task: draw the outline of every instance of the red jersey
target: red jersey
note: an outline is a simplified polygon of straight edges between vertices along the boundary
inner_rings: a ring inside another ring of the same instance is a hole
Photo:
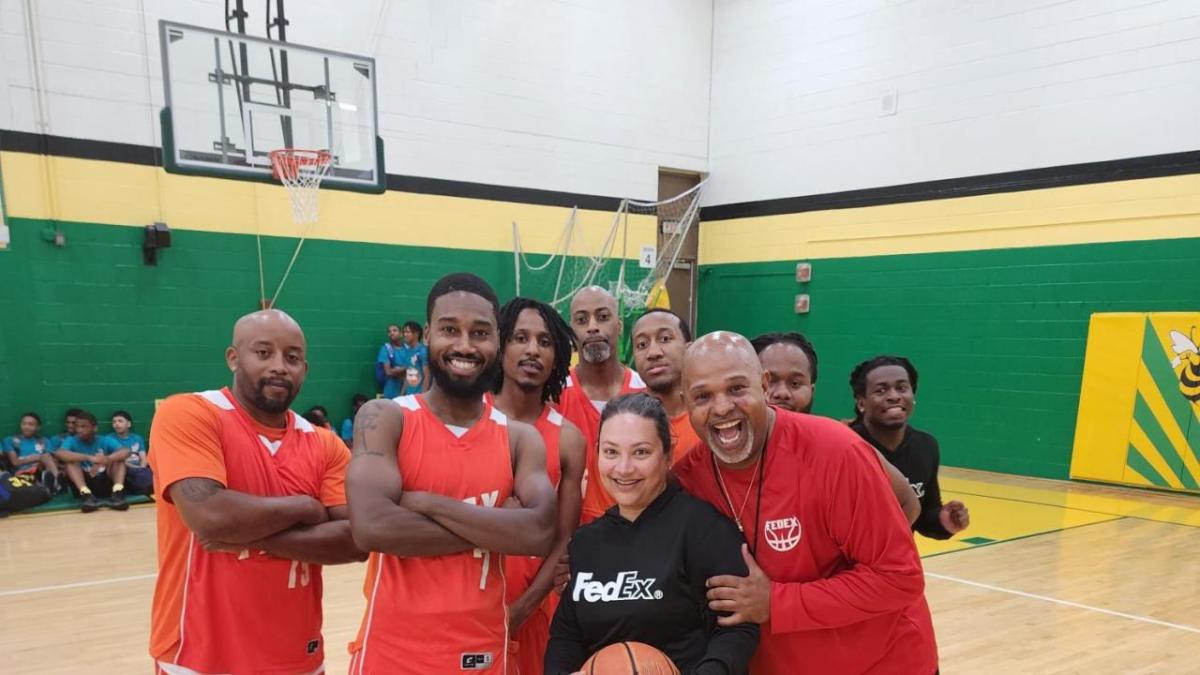
[[[765,463],[759,475],[753,467],[735,471],[717,467],[709,447],[703,443],[673,467],[683,487],[734,519],[740,518],[757,563],[772,581],[770,619],[761,626],[761,641],[751,665],[751,672],[768,675],[869,673],[876,674],[931,675],[937,668],[937,651],[930,614],[925,599],[923,569],[908,526],[873,449],[847,426],[830,419],[775,409],[776,420],[764,451]],[[715,474],[719,470],[727,495]],[[761,486],[761,514],[758,507]]]
[[[228,389],[169,397],[158,409],[150,435],[155,449],[149,458],[156,480],[159,573],[152,603],[150,655],[169,673],[173,664],[199,673],[312,673],[323,666],[321,567],[250,551],[240,554],[207,551],[185,525],[170,499],[169,488],[184,478],[207,478],[242,493],[270,497],[307,494],[328,506],[345,505],[344,476],[350,453],[336,436],[289,411],[286,429],[264,427],[242,410]]]
[[[459,671],[504,673],[507,637],[503,560],[499,553],[479,549],[438,557],[402,557],[374,552],[369,557],[365,584],[366,610],[357,639],[351,645],[351,673],[421,674]],[[506,416],[485,402],[481,418],[460,436],[431,412],[420,394],[393,399],[404,411],[403,431],[396,452],[404,489],[434,493],[484,506],[500,507],[512,493],[514,479]]]
[[[579,385],[576,370],[572,369],[559,402],[559,409],[563,416],[579,428],[585,440],[585,468],[581,523],[587,523],[598,517],[616,503],[602,486],[598,477],[598,441],[600,414],[607,402],[589,400],[583,387]],[[626,368],[620,395],[645,389],[645,385],[638,374],[631,369]]]
[[[549,624],[557,605],[557,594],[551,592],[538,607],[534,609],[511,638],[508,672],[513,675],[536,675],[542,673],[542,660],[549,637]],[[547,473],[553,487],[557,490],[561,477],[560,437],[564,418],[560,413],[547,405],[534,425],[545,443]],[[540,557],[510,555],[505,557],[506,603],[511,606],[527,591],[545,559]]]

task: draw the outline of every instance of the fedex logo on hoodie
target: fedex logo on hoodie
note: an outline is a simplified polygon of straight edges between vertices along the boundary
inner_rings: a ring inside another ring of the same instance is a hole
[[[657,579],[653,578],[638,579],[638,571],[621,571],[614,580],[609,582],[593,581],[594,574],[587,572],[581,572],[577,575],[572,595],[573,601],[578,602],[582,599],[587,602],[609,602],[629,600],[657,600],[663,597],[662,590],[652,590]]]

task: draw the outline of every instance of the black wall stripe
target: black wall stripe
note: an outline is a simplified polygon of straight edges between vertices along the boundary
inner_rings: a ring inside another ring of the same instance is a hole
[[[712,221],[788,214],[812,211],[842,209],[973,196],[1115,181],[1200,173],[1200,151],[1184,152],[1034,169],[831,193],[702,207],[701,214],[702,221]]]
[[[701,220],[711,221],[954,198],[1115,181],[1200,173],[1200,151],[1184,152],[1034,169],[830,193],[702,207]],[[388,190],[456,197],[608,211],[616,211],[621,199],[612,197],[392,174],[385,179]],[[161,165],[161,149],[157,147],[0,130],[0,150],[155,166]]]
[[[411,176],[388,174],[385,181],[388,190],[415,193],[540,205],[611,211],[617,210],[621,200],[615,197],[573,193]],[[0,150],[104,161],[111,161],[150,166],[161,166],[161,149],[157,147],[73,138],[6,130],[0,130]]]

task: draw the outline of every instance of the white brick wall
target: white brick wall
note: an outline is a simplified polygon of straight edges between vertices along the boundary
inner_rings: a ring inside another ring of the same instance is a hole
[[[293,0],[287,4],[289,41],[375,56],[380,69],[379,118],[390,173],[616,196],[651,197],[656,193],[658,166],[703,170],[707,160],[709,65],[712,7],[708,0],[615,0],[603,2],[528,0]],[[163,98],[156,23],[160,18],[222,28],[223,0],[35,0],[51,134],[145,145],[161,144],[157,116]],[[36,131],[24,21],[25,0],[0,0],[0,85],[4,85],[0,127],[22,131]],[[248,0],[248,33],[264,35],[263,2]]]
[[[1200,149],[1200,3],[1193,0],[715,0],[710,153],[711,182],[704,201],[719,204],[830,192],[1049,166]],[[883,92],[896,89],[899,105],[894,116],[880,115]]]
[[[821,193],[1200,148],[1200,3],[1195,0],[726,0],[293,0],[288,3],[290,41],[377,56],[380,78],[380,122],[390,173],[616,196],[653,196],[658,166],[713,172],[705,203],[716,204]],[[38,12],[51,134],[158,146],[157,114],[163,102],[156,25],[159,17],[220,28],[223,0],[33,0]],[[0,0],[0,128],[35,131],[23,12],[26,0]],[[263,35],[262,1],[249,0],[251,33]],[[895,115],[881,115],[881,97],[893,89],[899,94]]]

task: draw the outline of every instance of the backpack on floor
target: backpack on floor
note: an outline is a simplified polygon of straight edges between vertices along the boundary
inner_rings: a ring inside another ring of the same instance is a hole
[[[23,475],[13,475],[6,472],[0,474],[0,510],[11,513],[16,512],[40,505],[50,500],[52,496],[49,490],[31,476]]]

